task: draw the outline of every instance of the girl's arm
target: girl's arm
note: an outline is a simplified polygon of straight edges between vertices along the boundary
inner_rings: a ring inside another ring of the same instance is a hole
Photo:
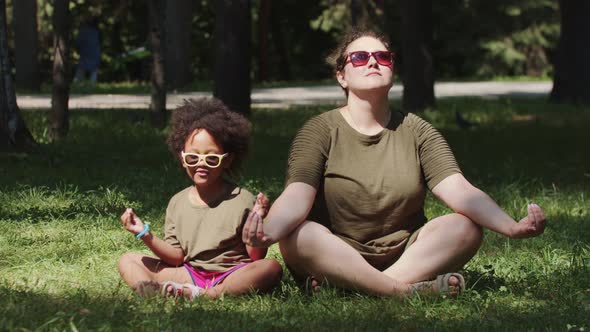
[[[300,182],[296,182],[288,185],[281,195],[277,199],[271,207],[269,212],[263,223],[262,218],[256,213],[251,213],[248,217],[243,229],[243,242],[248,245],[255,247],[267,247],[283,238],[304,221],[312,207],[316,193],[316,189],[312,186],[308,184]]]
[[[146,234],[141,237],[143,241],[155,255],[168,264],[174,266],[180,266],[184,261],[184,253],[182,249],[174,247],[168,243],[157,237],[148,231]],[[139,234],[143,231],[145,226],[141,219],[137,217],[132,209],[128,207],[121,217],[121,221],[127,230],[135,235]]]
[[[512,238],[524,238],[538,236],[544,232],[545,224],[545,217],[541,208],[535,204],[530,204],[527,209],[528,215],[518,222],[507,214],[486,194],[467,181],[462,174],[454,174],[444,179],[432,189],[433,194],[448,206],[456,212],[462,214],[481,226]]]
[[[268,248],[254,247],[247,245],[246,244],[246,249],[248,253],[248,254],[253,261],[259,260],[265,258],[268,250]]]

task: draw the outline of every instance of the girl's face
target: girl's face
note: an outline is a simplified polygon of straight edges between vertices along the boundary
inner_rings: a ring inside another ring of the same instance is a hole
[[[378,91],[384,91],[387,93],[391,87],[393,82],[393,63],[390,65],[382,65],[377,62],[374,55],[370,55],[367,63],[363,65],[355,66],[350,62],[350,56],[347,56],[345,65],[341,71],[337,72],[337,78],[342,87],[353,93],[373,90]],[[379,40],[372,37],[367,36],[356,39],[347,46],[346,54],[358,51],[372,52],[381,51],[388,51],[385,45]]]
[[[189,176],[198,187],[207,187],[218,184],[222,179],[222,174],[231,165],[231,156],[227,155],[223,156],[225,153],[222,147],[210,133],[204,129],[196,129],[188,138],[185,143],[184,150],[185,156],[180,156],[183,163],[183,167]],[[197,157],[195,154],[202,155]],[[203,155],[209,155],[207,158]]]

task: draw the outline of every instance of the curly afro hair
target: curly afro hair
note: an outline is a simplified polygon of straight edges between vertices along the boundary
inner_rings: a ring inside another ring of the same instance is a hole
[[[228,170],[228,175],[235,178],[239,175],[239,170],[241,163],[248,153],[250,142],[251,124],[245,117],[235,112],[230,111],[228,107],[221,101],[215,98],[202,98],[185,100],[183,105],[177,108],[172,114],[170,125],[171,125],[171,130],[167,140],[167,143],[172,154],[182,163],[180,155],[184,148],[186,141],[193,132],[197,129],[206,129],[221,145],[225,153],[229,153],[233,156],[233,160]]]

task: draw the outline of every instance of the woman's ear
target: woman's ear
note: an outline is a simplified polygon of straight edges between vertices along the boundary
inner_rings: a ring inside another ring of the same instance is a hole
[[[340,71],[337,71],[336,73],[336,77],[341,87],[345,89],[347,88],[347,82],[345,79],[344,70]]]

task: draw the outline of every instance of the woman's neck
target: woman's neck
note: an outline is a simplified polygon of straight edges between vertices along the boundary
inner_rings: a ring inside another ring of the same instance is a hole
[[[389,106],[387,96],[366,96],[360,96],[349,92],[347,105],[340,111],[349,124],[356,130],[366,135],[373,135],[378,133],[386,127],[390,118]]]
[[[193,185],[189,197],[192,203],[196,205],[205,205],[209,206],[214,203],[220,200],[226,193],[227,188],[227,184],[224,180],[220,180],[213,184],[205,187],[201,186]]]

